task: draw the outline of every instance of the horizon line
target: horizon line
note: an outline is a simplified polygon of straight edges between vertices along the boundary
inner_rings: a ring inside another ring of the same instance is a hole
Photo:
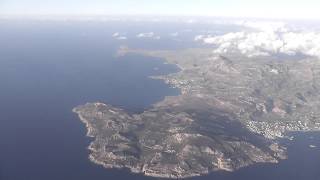
[[[217,19],[245,19],[258,20],[287,21],[298,20],[316,21],[320,21],[320,18],[312,18],[302,17],[298,18],[290,17],[260,17],[246,16],[212,15],[186,15],[180,14],[182,15],[170,14],[73,14],[75,13],[69,14],[15,14],[1,14],[0,12],[0,19],[16,18],[21,19],[33,19],[54,18],[58,21],[58,18],[86,18],[101,17],[108,18],[106,17],[115,18],[127,18],[128,20],[134,18],[189,18],[195,18],[200,19],[198,18]]]

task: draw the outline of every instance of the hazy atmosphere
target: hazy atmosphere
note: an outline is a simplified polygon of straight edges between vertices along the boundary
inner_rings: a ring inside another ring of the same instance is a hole
[[[35,15],[39,14],[46,15],[133,15],[164,15],[187,16],[211,16],[234,17],[245,17],[276,18],[274,19],[284,18],[315,19],[320,18],[320,13],[317,8],[320,7],[320,1],[316,0],[270,0],[266,1],[260,0],[196,0],[160,0],[162,1],[141,0],[86,0],[5,0],[0,1],[0,14],[13,15]]]

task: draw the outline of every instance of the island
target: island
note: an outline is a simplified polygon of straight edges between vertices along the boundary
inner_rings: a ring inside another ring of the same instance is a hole
[[[97,102],[89,103],[73,108],[87,128],[87,135],[94,138],[89,147],[90,151],[90,160],[107,168],[127,168],[136,173],[142,173],[147,176],[170,178],[183,178],[203,175],[215,171],[233,171],[257,163],[276,163],[283,159],[287,158],[285,147],[279,143],[279,139],[286,137],[286,133],[290,131],[320,131],[320,60],[312,57],[304,57],[299,60],[278,56],[247,57],[240,54],[231,53],[217,54],[211,49],[198,48],[172,51],[133,49],[121,47],[117,56],[121,56],[132,53],[164,59],[167,63],[174,64],[180,68],[179,72],[150,78],[161,79],[172,86],[180,89],[182,93],[178,96],[168,96],[162,101],[154,104],[142,113],[134,114],[108,104]]]

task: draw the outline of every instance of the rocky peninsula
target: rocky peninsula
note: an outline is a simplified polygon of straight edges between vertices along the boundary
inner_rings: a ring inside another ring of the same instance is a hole
[[[161,58],[165,59],[167,63],[175,64],[182,70],[177,73],[150,78],[161,79],[174,87],[181,89],[181,95],[173,97],[168,97],[139,114],[132,114],[111,105],[97,102],[78,106],[73,110],[87,126],[89,136],[95,138],[90,146],[90,160],[107,168],[127,168],[136,173],[143,173],[148,176],[171,178],[181,178],[197,176],[220,170],[231,171],[257,163],[276,163],[280,160],[286,158],[286,148],[279,145],[278,140],[285,137],[285,133],[289,131],[308,131],[320,129],[320,98],[319,94],[320,82],[320,60],[308,57],[298,60],[282,59],[278,57],[245,57],[240,54],[216,54],[210,49],[190,49],[174,51],[156,51],[121,48],[117,54],[121,56],[132,53]]]

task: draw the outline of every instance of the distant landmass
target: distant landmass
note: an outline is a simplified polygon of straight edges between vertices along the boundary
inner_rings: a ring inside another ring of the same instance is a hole
[[[293,131],[307,131],[320,130],[320,99],[319,95],[320,83],[320,60],[313,58],[305,58],[300,60],[284,59],[276,56],[264,57],[246,57],[240,54],[219,54],[213,53],[212,49],[191,49],[172,51],[158,51],[134,49],[123,47],[118,52],[119,56],[131,53],[161,58],[165,59],[168,63],[177,65],[181,70],[177,73],[150,78],[161,79],[172,86],[181,89],[181,96],[168,97],[139,114],[132,114],[111,105],[97,102],[78,106],[73,110],[87,126],[89,136],[95,138],[90,147],[90,160],[107,168],[129,168],[132,172],[143,173],[148,176],[177,178],[197,176],[220,170],[231,171],[257,163],[276,163],[280,160],[286,158],[286,147],[280,146],[278,140],[285,137],[286,132]]]

